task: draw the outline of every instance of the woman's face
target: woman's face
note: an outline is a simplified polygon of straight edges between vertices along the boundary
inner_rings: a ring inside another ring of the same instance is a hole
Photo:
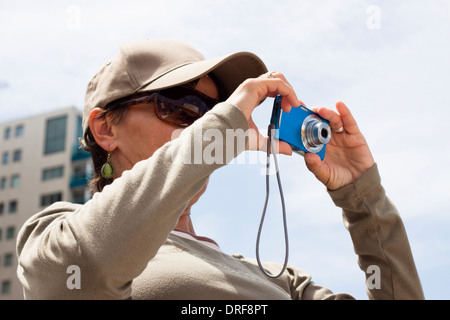
[[[142,105],[130,106],[125,116],[119,124],[114,128],[117,140],[117,149],[114,153],[120,152],[121,156],[125,160],[127,164],[121,164],[129,170],[135,164],[140,161],[148,158],[159,148],[172,139],[174,131],[181,128],[162,121],[156,115],[154,109],[154,105],[150,104],[140,104]],[[212,79],[208,76],[203,76],[197,83],[195,89],[213,98],[218,98],[218,90],[216,85]]]

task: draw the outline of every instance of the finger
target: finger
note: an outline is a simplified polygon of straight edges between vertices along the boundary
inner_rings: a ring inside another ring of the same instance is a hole
[[[281,79],[281,80],[292,88],[293,88],[292,86],[286,78],[283,73],[274,71],[270,71],[272,72],[268,72],[259,76],[261,78],[267,78],[271,79],[276,78]]]
[[[296,94],[293,88],[282,73],[276,72],[270,72],[259,77],[259,78],[263,80],[267,86],[268,90],[267,96],[274,97],[279,94],[283,96],[281,103],[281,107],[285,112],[289,112],[292,107],[298,107],[302,102],[298,99]]]
[[[290,86],[280,79],[273,78],[268,80],[266,84],[268,89],[268,97],[276,97],[279,93],[283,97],[281,103],[281,107],[285,112],[289,112],[292,107],[299,107],[299,100],[294,90]]]
[[[291,87],[294,92],[295,94],[295,92],[292,86],[286,78],[283,73],[277,72],[271,72],[273,78],[278,78],[280,79],[290,87]],[[295,96],[295,97],[291,102],[289,105],[292,107],[297,107],[301,105],[305,106],[305,104],[304,102],[300,100]],[[285,101],[288,99],[283,99],[282,102],[282,109],[283,107],[283,103],[290,103]]]
[[[343,123],[343,125],[346,131],[351,134],[359,133],[359,129],[357,125],[356,121],[353,116],[349,109],[342,101],[338,101],[336,104],[336,108],[339,113]]]
[[[291,156],[293,153],[292,147],[287,143],[283,141],[280,141],[279,144],[279,153],[282,154]]]
[[[260,151],[267,152],[268,141],[268,137],[265,137],[258,132],[253,130],[249,130],[249,139],[248,150],[256,150]],[[286,142],[275,139],[274,138],[273,145],[274,148],[270,147],[272,154],[276,153],[277,154],[292,155],[293,152],[291,146]]]
[[[274,154],[272,153],[287,155],[291,156],[293,152],[293,151],[290,145],[286,142],[275,139],[274,142],[274,150],[273,151],[271,146],[271,153]],[[268,139],[269,138],[265,138],[266,142]],[[265,149],[266,153],[267,151],[267,147]],[[267,146],[267,142],[266,145]]]
[[[285,112],[289,112],[292,106],[297,107],[299,101],[292,87],[281,79],[275,77],[269,78],[266,76],[261,76],[257,78],[251,78],[246,80],[238,86],[238,88],[228,97],[227,102],[239,108],[243,112],[247,119],[250,119],[253,111],[261,102],[263,100],[268,97],[274,97],[279,94],[283,96],[287,102],[282,105],[282,107]]]
[[[343,127],[346,129],[340,115],[336,112],[330,109],[323,107],[318,107],[317,109],[313,108],[313,112],[315,109],[318,110],[314,112],[316,112],[322,117],[330,121],[330,126],[332,130],[337,130]]]
[[[252,118],[252,117],[247,121],[249,122],[248,139],[247,150],[260,150],[263,146],[264,142],[264,138],[259,132]]]
[[[268,137],[263,136],[259,131],[256,126],[252,118],[249,118],[248,142],[246,150],[257,150],[267,152]],[[292,149],[288,143],[274,139],[274,149],[276,150],[271,150],[272,153],[278,153],[286,155],[292,155]]]
[[[324,162],[323,162],[317,154],[309,153],[308,153],[304,155],[305,162],[308,169],[315,175],[317,179],[326,185],[329,175],[328,169]]]
[[[293,88],[292,86],[286,78],[283,73],[279,72],[270,72],[271,77],[268,78],[278,78],[282,80],[283,80],[283,82],[290,86],[292,88]]]
[[[306,106],[306,104],[301,100],[298,101],[300,107],[300,105],[307,107]]]
[[[292,107],[298,107],[301,105],[305,106],[304,102],[295,98],[290,102],[288,102],[286,98],[285,100],[284,97],[283,98],[281,101],[281,107],[284,111],[288,112],[290,111]],[[289,111],[286,111],[287,110]]]

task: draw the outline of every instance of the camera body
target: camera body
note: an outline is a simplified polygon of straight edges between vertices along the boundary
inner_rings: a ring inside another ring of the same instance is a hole
[[[271,123],[275,128],[275,138],[286,142],[292,147],[293,151],[303,156],[306,153],[315,153],[323,160],[325,155],[326,145],[331,140],[331,131],[329,121],[321,117],[316,113],[302,105],[293,109],[288,113],[282,111],[281,104],[282,95],[278,95],[275,99],[271,119]]]

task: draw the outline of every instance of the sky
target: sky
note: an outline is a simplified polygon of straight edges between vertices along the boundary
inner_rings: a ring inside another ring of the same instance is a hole
[[[367,140],[378,166],[386,192],[399,211],[406,228],[426,299],[449,299],[450,269],[450,219],[449,214],[450,148],[447,122],[450,117],[450,0],[380,1],[336,0],[247,0],[83,1],[79,0],[63,1],[0,1],[0,123],[72,106],[82,109],[87,83],[106,60],[117,52],[121,43],[146,38],[171,38],[189,42],[208,58],[238,51],[250,51],[260,56],[270,70],[282,72],[308,107],[323,106],[334,108],[336,101],[341,100],[350,108]],[[280,171],[287,209],[290,247],[289,263],[312,274],[313,281],[336,292],[347,292],[359,299],[366,299],[363,271],[359,270],[350,237],[342,222],[341,210],[335,207],[325,189],[306,168],[302,156],[280,156]],[[257,231],[265,197],[264,156],[245,153],[239,157],[256,157],[254,161],[243,161],[221,168],[213,174],[207,191],[193,209],[194,226],[197,234],[214,238],[224,251],[254,258]],[[284,261],[284,246],[279,195],[272,175],[269,209],[263,232],[261,256],[264,260]],[[272,101],[268,99],[254,111],[255,124],[265,132],[270,118]]]

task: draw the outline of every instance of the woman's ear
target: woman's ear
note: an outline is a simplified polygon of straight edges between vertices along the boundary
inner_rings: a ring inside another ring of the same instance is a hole
[[[104,109],[96,108],[90,113],[89,120],[89,126],[93,136],[96,142],[100,147],[109,152],[114,150],[117,146],[116,137],[113,130],[111,122],[107,116],[101,115],[104,113]]]

